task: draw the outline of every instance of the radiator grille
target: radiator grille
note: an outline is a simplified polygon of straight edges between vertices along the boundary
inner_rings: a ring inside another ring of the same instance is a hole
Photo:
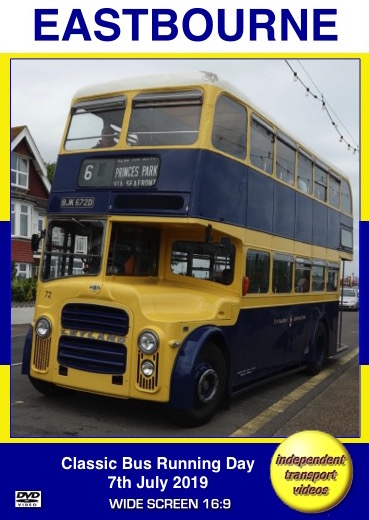
[[[61,322],[63,328],[87,331],[91,331],[126,336],[129,328],[129,319],[128,315],[124,310],[113,307],[85,304],[74,303],[68,304],[63,308]]]
[[[51,337],[44,339],[39,338],[36,334],[35,338],[35,342],[33,360],[33,366],[36,370],[46,372],[49,368],[50,355],[50,351]]]
[[[137,376],[137,383],[141,390],[153,391],[157,389],[158,383],[159,354],[158,352],[153,355],[150,359],[155,365],[155,370],[152,376],[148,377],[144,376],[141,370],[141,364],[145,357],[141,352],[138,352]]]
[[[102,340],[98,339],[75,336],[61,336],[59,341],[58,358],[59,364],[68,367],[90,372],[109,374],[124,374],[126,367],[126,346],[122,343]]]

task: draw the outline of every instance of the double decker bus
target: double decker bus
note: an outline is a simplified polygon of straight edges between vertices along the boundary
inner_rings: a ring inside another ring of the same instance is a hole
[[[188,426],[205,424],[228,399],[263,382],[303,368],[316,375],[328,357],[336,355],[338,347],[340,265],[353,255],[353,226],[351,190],[348,178],[316,155],[260,111],[242,93],[210,72],[132,79],[81,89],[74,97],[62,141],[49,200],[45,231],[32,239],[35,250],[43,243],[34,322],[28,333],[24,349],[23,370],[37,390],[50,396],[69,389],[122,398],[167,403],[176,422]]]

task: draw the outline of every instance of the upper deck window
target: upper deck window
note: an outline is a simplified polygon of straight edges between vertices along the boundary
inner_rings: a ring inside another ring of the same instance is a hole
[[[318,166],[316,166],[315,170],[314,191],[315,197],[319,200],[326,202],[327,200],[327,182],[328,174]]]
[[[212,138],[212,143],[214,147],[226,153],[243,160],[246,156],[246,133],[247,115],[246,108],[228,97],[223,95],[218,98],[215,111]]]
[[[340,198],[340,181],[331,175],[329,177],[329,201],[330,205],[336,208],[339,208]]]
[[[189,145],[195,143],[198,137],[200,119],[202,102],[202,93],[198,90],[190,91],[168,92],[162,93],[143,93],[138,95],[133,99],[132,110],[127,139],[127,145],[133,146]]]
[[[299,151],[298,156],[297,184],[299,190],[305,193],[312,194],[313,178],[313,163],[312,159],[308,157]]]
[[[98,148],[107,148],[115,146],[120,136],[126,101],[124,95],[115,97],[77,102],[72,108],[72,114],[70,124],[64,146],[65,150],[89,149]]]
[[[352,212],[351,192],[350,189],[348,182],[344,180],[342,180],[341,185],[341,210],[346,213],[351,214]]]
[[[273,152],[275,136],[272,128],[254,115],[251,122],[251,163],[268,173],[272,174],[273,168]]]
[[[295,150],[295,144],[286,136],[280,133],[277,140],[277,148],[276,171],[277,177],[287,183],[293,186],[295,183],[295,159],[296,155]]]

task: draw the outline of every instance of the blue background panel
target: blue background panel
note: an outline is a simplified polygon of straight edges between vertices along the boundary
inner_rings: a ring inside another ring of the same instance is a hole
[[[10,222],[0,222],[0,238],[1,248],[0,261],[1,283],[0,311],[1,315],[1,337],[0,360],[0,364],[9,365],[11,358],[11,305],[11,235]]]
[[[291,509],[282,502],[275,493],[270,481],[270,464],[277,444],[191,444],[149,444],[141,444],[19,444],[2,447],[3,474],[7,477],[2,480],[1,507],[2,517],[8,519],[39,519],[120,518],[138,519],[157,518],[164,519],[181,518],[204,519],[282,518],[286,520],[304,518],[308,516]],[[367,497],[367,462],[369,458],[369,445],[346,445],[353,463],[353,483],[346,497],[337,505],[330,510],[319,514],[319,519],[341,520],[367,518],[369,514],[369,503]],[[108,499],[125,499],[142,499],[145,504],[147,499],[179,498],[198,499],[198,509],[186,510],[157,509],[111,510]],[[210,469],[186,470],[173,470],[157,469],[157,456],[172,459],[220,460],[220,472],[214,472]],[[62,468],[62,461],[64,457],[88,460],[105,459],[118,461],[118,470],[67,470]],[[42,507],[33,509],[15,508],[15,492],[21,490],[42,492]],[[193,484],[188,488],[173,489],[173,476],[182,477],[207,477],[209,483],[205,489]],[[167,487],[163,492],[158,489],[137,489],[142,477],[150,480],[157,478],[168,479]],[[206,510],[203,500],[213,498],[220,500],[227,498],[231,500],[231,509]],[[254,460],[253,469],[249,472],[239,469],[231,469],[234,461]],[[125,477],[125,488],[112,487],[108,476]],[[151,469],[122,469],[124,456],[132,465],[152,465]],[[227,457],[233,458],[227,468]],[[4,456],[6,452],[6,464],[4,468]]]
[[[359,332],[359,356],[360,364],[365,365],[369,365],[369,322],[368,318],[369,314],[369,278],[368,265],[369,243],[369,222],[359,222],[359,235],[360,249],[359,254],[360,276],[360,299]]]

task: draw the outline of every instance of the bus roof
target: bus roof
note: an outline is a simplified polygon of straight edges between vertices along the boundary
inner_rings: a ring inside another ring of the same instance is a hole
[[[243,91],[221,78],[215,73],[207,71],[188,71],[171,73],[139,76],[123,78],[119,80],[86,86],[78,90],[73,97],[73,103],[77,100],[83,98],[97,97],[102,95],[122,93],[126,91],[135,90],[153,89],[183,87],[193,87],[205,85],[212,85],[220,89],[229,93],[251,107],[263,118],[299,144],[299,145],[321,165],[326,167],[336,173],[350,184],[349,178],[335,166],[323,158],[319,156],[301,141],[294,137],[292,133],[284,128],[279,124],[263,110],[258,107],[251,99],[247,97]]]
[[[207,84],[211,84],[234,93],[238,97],[246,97],[240,92],[236,93],[236,89],[230,84],[219,78],[217,74],[211,72],[201,71],[184,72],[155,75],[147,75],[131,77],[100,84],[87,86],[78,90],[73,98],[91,97],[109,93],[121,93],[128,90],[134,90],[179,87],[193,86]]]

